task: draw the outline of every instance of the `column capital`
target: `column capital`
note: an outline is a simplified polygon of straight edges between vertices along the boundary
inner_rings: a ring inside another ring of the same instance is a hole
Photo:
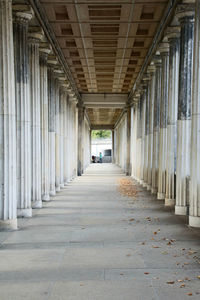
[[[152,57],[152,61],[153,61],[156,68],[159,67],[163,66],[162,65],[162,63],[161,56],[157,54]]]
[[[50,54],[49,56],[48,54],[47,63],[50,67],[51,67],[55,68],[58,64],[58,60],[56,56],[54,54]]]
[[[178,5],[176,9],[175,14],[181,24],[184,20],[184,19],[188,19],[190,22],[194,22],[195,8],[195,0],[193,0],[189,1],[189,0],[186,1],[182,0],[183,3]]]
[[[147,73],[150,74],[151,77],[154,73],[155,75],[156,69],[155,65],[151,64],[153,65],[149,65],[147,69]]]
[[[44,36],[44,32],[42,28],[38,26],[31,26],[30,28],[29,26],[28,37],[28,42],[31,43],[37,43],[41,42]]]
[[[47,62],[48,55],[51,53],[52,49],[51,45],[50,44],[45,42],[41,42],[39,48],[40,56],[43,57]]]
[[[181,28],[180,26],[169,26],[165,31],[165,36],[168,38],[169,42],[174,39],[180,38],[180,34]]]
[[[13,11],[14,21],[15,22],[23,24],[27,24],[32,18],[34,16],[34,12],[31,6],[27,5],[17,4],[13,4],[12,7]]]
[[[160,52],[161,56],[163,55],[167,55],[169,52],[169,43],[167,42],[162,42],[159,44],[158,51]]]

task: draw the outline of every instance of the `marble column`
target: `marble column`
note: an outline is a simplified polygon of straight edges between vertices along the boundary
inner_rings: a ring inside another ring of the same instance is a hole
[[[78,176],[81,176],[83,173],[83,130],[84,112],[84,108],[83,106],[79,104],[78,107]]]
[[[180,59],[179,82],[178,112],[178,120],[177,124],[178,128],[177,147],[177,160],[176,183],[176,197],[175,214],[182,215],[187,215],[189,210],[189,189],[190,167],[190,159],[191,137],[191,105],[192,91],[193,47],[194,25],[194,4],[185,4],[183,5],[179,5],[177,8],[176,14],[181,26],[180,49]]]
[[[159,160],[158,181],[158,188],[157,199],[162,200],[166,199],[165,198],[166,188],[166,174],[167,152],[167,122],[168,100],[168,87],[169,65],[169,44],[166,42],[160,44],[159,50],[161,54],[162,62],[162,67],[161,88],[161,97],[160,118],[160,124],[159,145]]]
[[[140,184],[142,184],[143,186],[144,180],[144,157],[145,157],[144,153],[145,135],[145,123],[146,107],[146,103],[145,92],[146,94],[145,87],[141,92],[142,93],[140,102],[141,110],[141,162],[140,179]]]
[[[154,64],[156,68],[155,79],[155,89],[154,108],[154,112],[153,133],[153,152],[152,173],[152,184],[151,193],[153,194],[157,194],[158,190],[158,179],[159,159],[159,143],[160,123],[160,110],[161,90],[161,77],[162,73],[161,66],[162,61],[159,55],[157,55],[154,59]]]
[[[112,131],[112,163],[115,164],[115,141],[114,128]],[[91,144],[91,132],[90,134],[90,146]]]
[[[41,131],[42,159],[41,163],[42,167],[42,201],[50,201],[50,194],[49,173],[49,143],[48,122],[48,87],[47,66],[47,62],[48,54],[49,54],[51,50],[48,46],[48,44],[46,45],[41,45],[39,49],[40,51],[40,88],[41,110]]]
[[[149,99],[150,101],[149,92],[149,77],[147,77],[145,78],[146,84],[146,86],[144,94],[145,98],[146,107],[145,112],[145,131],[144,148],[144,176],[143,174],[144,180],[143,187],[147,187],[148,177],[148,150],[149,132]]]
[[[175,179],[176,165],[177,139],[177,120],[178,114],[177,116],[178,102],[178,89],[179,67],[180,43],[180,27],[167,27],[166,34],[170,44],[169,61],[169,83],[168,104],[168,108],[167,131],[167,154],[166,183],[166,187],[165,206],[173,206],[175,203],[175,196],[176,198],[175,191],[176,191],[175,187],[176,183]]]
[[[30,70],[30,91],[31,113],[31,150],[32,148],[31,155],[31,159],[32,165],[31,169],[32,175],[31,182],[32,180],[32,193],[31,197],[32,201],[32,208],[42,208],[41,189],[41,140],[40,125],[41,127],[40,120],[40,78],[39,55],[39,43],[43,37],[43,33],[41,29],[37,27],[30,27],[28,35],[29,58]]]
[[[150,65],[148,68],[148,72],[150,76],[150,83],[149,110],[149,128],[148,147],[148,169],[147,186],[147,190],[150,190],[151,192],[152,184],[152,169],[153,151],[153,126],[154,110],[155,92],[155,67],[154,65]]]
[[[0,133],[0,185],[0,230],[13,230],[17,229],[17,213],[16,180],[16,115],[15,108],[14,63],[13,37],[12,8],[12,0],[0,0],[0,44],[4,46],[0,48],[0,68],[1,72],[0,79],[0,124],[1,128]]]
[[[28,45],[28,24],[32,17],[32,12],[29,6],[25,5],[23,6],[15,5],[13,6],[14,18],[13,28],[14,36],[14,46],[15,68],[15,87],[16,103],[17,125],[17,203],[17,213],[18,217],[32,217],[31,194],[31,110],[29,76],[29,68]]]
[[[195,19],[194,42],[194,60],[193,85],[192,108],[192,133],[191,138],[192,136],[191,143],[191,174],[190,193],[190,197],[189,220],[189,225],[195,227],[200,227],[200,49],[199,45],[200,37],[200,0],[196,1],[195,15]]]
[[[48,112],[49,116],[48,116],[49,146],[49,178],[50,190],[49,192],[50,196],[55,196],[56,192],[55,175],[55,104],[56,100],[55,95],[55,82],[54,67],[57,63],[55,59],[55,65],[51,64],[53,62],[48,60],[48,104],[49,102],[48,108]]]
[[[56,78],[55,87],[55,176],[56,192],[59,192],[60,190],[60,119],[60,95],[59,88],[60,90],[58,78],[57,80]]]

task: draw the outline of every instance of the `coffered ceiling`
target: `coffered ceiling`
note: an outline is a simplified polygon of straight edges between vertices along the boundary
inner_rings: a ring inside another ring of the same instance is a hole
[[[40,0],[58,42],[73,76],[80,93],[129,93],[137,77],[162,17],[164,11],[169,0],[124,0],[120,1],[112,0],[108,1],[92,0]]]

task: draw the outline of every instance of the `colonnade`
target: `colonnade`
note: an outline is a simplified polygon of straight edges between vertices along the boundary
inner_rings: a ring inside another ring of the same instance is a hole
[[[183,1],[177,5],[174,17],[172,21],[164,31],[163,38],[159,44],[140,83],[135,90],[132,101],[132,116],[133,116],[131,136],[131,143],[133,148],[131,157],[132,165],[132,176],[152,193],[157,195],[157,200],[164,200],[166,206],[175,206],[175,214],[180,215],[189,215],[189,225],[197,227],[200,227],[200,197],[199,193],[200,189],[200,164],[199,131],[200,121],[199,117],[200,101],[199,85],[200,69],[199,63],[200,51],[199,49],[200,33],[200,0],[195,1]]]
[[[34,17],[33,11],[29,5],[13,4],[11,0],[0,0],[0,7],[0,62],[0,113],[0,212],[0,229],[17,229],[17,217],[31,217],[33,208],[42,208],[43,201],[50,201],[50,196],[53,196],[71,180],[77,175],[78,137],[78,115],[77,98],[58,59],[54,53],[40,26],[32,26],[30,22]],[[84,131],[90,130],[87,126]],[[89,139],[88,134],[87,143]]]

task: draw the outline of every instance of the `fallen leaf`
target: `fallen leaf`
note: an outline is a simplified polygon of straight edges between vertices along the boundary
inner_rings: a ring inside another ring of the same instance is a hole
[[[157,235],[157,232],[154,232],[154,235]]]
[[[178,282],[183,282],[183,280],[181,279],[179,279]]]
[[[172,243],[170,241],[166,244],[168,245],[172,245]]]
[[[148,275],[150,273],[148,272],[144,272],[145,275]]]
[[[136,219],[132,218],[128,220],[131,222],[135,220]]]
[[[176,282],[172,281],[168,281],[167,284],[174,284]]]
[[[187,293],[188,296],[192,296],[194,294],[190,293]]]
[[[156,248],[161,248],[158,246],[154,246],[154,245],[151,247]]]
[[[188,255],[191,255],[197,253],[196,251],[190,251],[192,250],[188,251]]]
[[[196,277],[198,278],[199,279],[200,279],[200,275]]]
[[[181,288],[185,287],[185,284],[181,284],[180,287]]]
[[[185,262],[184,265],[189,265],[189,263],[187,262]]]
[[[190,281],[191,281],[190,278],[186,277],[185,276],[185,280]]]
[[[142,241],[141,245],[145,245],[147,243],[143,242]]]

